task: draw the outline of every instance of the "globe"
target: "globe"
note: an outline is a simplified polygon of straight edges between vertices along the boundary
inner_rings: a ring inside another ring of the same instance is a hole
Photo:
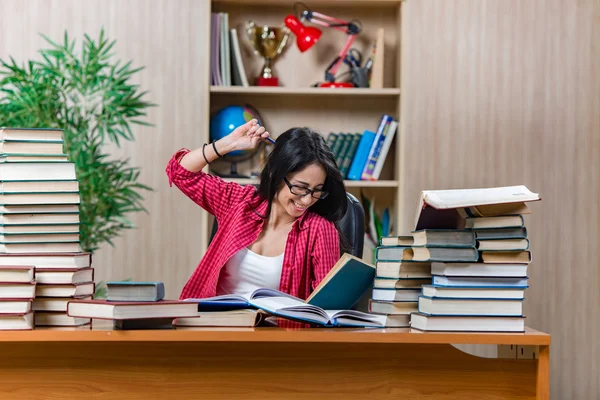
[[[260,116],[256,110],[251,105],[229,105],[217,111],[212,117],[210,121],[210,140],[213,142],[223,138],[230,134],[237,127],[246,123],[254,118],[257,119],[259,125],[262,125]],[[222,158],[231,163],[231,174],[227,177],[244,177],[237,173],[237,163],[248,159],[254,156],[259,148],[252,150],[237,150],[229,153]]]

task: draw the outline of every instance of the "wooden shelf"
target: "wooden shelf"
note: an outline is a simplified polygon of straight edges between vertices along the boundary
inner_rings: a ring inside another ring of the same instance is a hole
[[[328,6],[326,7],[345,6],[394,6],[399,4],[404,0],[319,0],[318,7]],[[213,5],[220,5],[224,4],[231,5],[250,5],[290,7],[299,0],[212,0]]]
[[[344,183],[346,187],[355,187],[359,188],[364,187],[378,188],[387,187],[394,188],[398,187],[398,181],[392,180],[368,181],[363,181],[345,180]],[[231,182],[235,182],[241,185],[258,184],[258,179],[236,178],[224,178],[225,181]]]
[[[237,94],[260,95],[275,95],[298,96],[349,96],[372,97],[384,97],[397,98],[400,94],[400,88],[394,88],[375,89],[365,88],[316,88],[312,87],[300,88],[276,87],[252,86],[248,87],[236,86],[211,86],[210,89],[211,94]]]

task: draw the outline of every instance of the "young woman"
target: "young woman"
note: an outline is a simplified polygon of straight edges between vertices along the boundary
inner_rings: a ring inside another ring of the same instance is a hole
[[[187,196],[217,218],[218,229],[203,258],[181,293],[180,299],[203,298],[232,293],[246,293],[260,287],[277,289],[305,300],[339,259],[341,251],[345,251],[345,240],[336,223],[345,213],[347,206],[346,193],[342,178],[332,154],[321,135],[307,128],[292,128],[279,137],[262,170],[258,189],[252,185],[242,186],[202,172],[206,165],[234,150],[254,149],[270,135],[253,120],[235,129],[226,137],[192,151],[181,149],[170,160],[166,169],[170,185],[174,184]]]

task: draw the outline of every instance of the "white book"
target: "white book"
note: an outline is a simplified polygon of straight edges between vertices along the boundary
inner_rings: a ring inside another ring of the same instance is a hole
[[[232,83],[238,86],[249,87],[249,83],[247,77],[241,54],[237,32],[235,28],[230,29],[231,47],[231,53],[232,75]]]
[[[437,209],[446,209],[491,204],[523,202],[535,201],[540,200],[539,194],[531,192],[527,187],[523,185],[514,186],[474,189],[436,190],[426,190],[421,192],[421,201]]]
[[[238,310],[214,311],[198,312],[198,315],[194,317],[176,318],[172,325],[178,327],[205,327],[209,326],[234,327],[253,327],[257,325],[265,314],[253,309],[240,309]]]
[[[42,224],[38,225],[32,224],[0,224],[0,235],[5,235],[32,234],[34,235],[54,233],[62,233],[79,234],[79,224]]]
[[[525,289],[488,288],[448,287],[437,287],[430,285],[424,285],[422,288],[422,295],[426,297],[437,298],[452,298],[475,299],[524,299],[524,293]]]
[[[175,300],[161,300],[154,302],[112,302],[104,300],[73,300],[68,302],[67,307],[67,314],[72,317],[76,317],[119,320],[153,318],[166,318],[193,317],[197,315],[197,306],[195,303]]]
[[[0,299],[31,299],[35,297],[36,289],[36,282],[23,283],[19,282],[15,282],[13,283],[0,283]]]
[[[79,241],[79,233],[72,233],[68,232],[58,233],[50,233],[46,232],[44,233],[34,233],[0,234],[0,244],[8,245],[9,244],[21,244],[26,245],[26,244],[59,243],[75,243]]]
[[[34,312],[29,312],[21,315],[17,314],[10,314],[0,315],[0,330],[29,330],[33,329],[34,325]]]
[[[0,299],[0,314],[24,314],[30,312],[32,309],[32,299]]]
[[[491,288],[514,288],[524,289],[528,288],[528,277],[481,277],[473,276],[469,277],[455,276],[433,276],[432,283],[434,286],[455,287],[468,287]]]
[[[91,323],[91,319],[87,318],[71,317],[66,314],[66,312],[55,312],[37,311],[34,315],[35,326],[79,326],[86,325]]]
[[[479,217],[487,217],[499,215],[531,213],[525,203],[541,200],[538,193],[533,193],[524,185],[473,189],[425,190],[421,192],[415,215],[415,230],[430,229],[460,229],[464,227],[466,218]]]
[[[2,127],[0,130],[0,140],[4,141],[7,140],[30,141],[63,141],[63,132],[61,129],[45,128],[32,128],[10,127]]]
[[[35,279],[37,284],[77,284],[93,282],[94,278],[94,269],[90,267],[79,269],[75,268],[69,269],[40,269],[35,272]]]
[[[419,313],[429,315],[458,315],[481,316],[523,316],[523,300],[501,299],[494,299],[490,300],[458,298],[451,299],[443,298],[431,298],[420,296],[418,302],[418,307]]]
[[[50,154],[63,154],[63,142],[44,142],[22,141],[0,141],[0,154],[10,155],[33,154],[39,155]]]
[[[34,266],[25,266],[13,265],[11,266],[8,265],[4,266],[0,266],[0,282],[7,283],[31,283],[34,279]]]
[[[52,162],[46,163],[34,162],[30,163],[14,162],[8,162],[4,163],[0,163],[0,180],[5,181],[40,180],[75,180],[76,176],[74,163],[68,162]]]
[[[477,316],[473,317],[465,316],[428,316],[416,313],[411,314],[411,328],[423,331],[441,332],[445,331],[454,332],[466,331],[475,332],[524,332],[525,328],[525,317],[481,317]]]
[[[421,289],[372,289],[372,300],[385,301],[417,301],[421,293]]]
[[[30,155],[26,154],[16,154],[0,154],[0,163],[9,162],[64,162],[68,161],[68,157],[65,155],[56,155],[34,154]]]
[[[56,297],[37,297],[33,299],[32,306],[33,311],[59,311],[67,313],[67,306],[68,302],[74,299],[71,297],[66,297],[62,298]],[[86,297],[80,298],[80,300],[90,300],[92,299],[91,295]]]
[[[44,284],[36,285],[36,292],[35,290],[36,297],[80,297],[89,296],[94,294],[95,285],[92,281],[91,283],[76,284]]]
[[[68,193],[58,193],[0,193],[0,204],[7,205],[22,205],[37,204],[39,205],[44,204],[80,204],[80,196],[78,192]]]
[[[0,214],[34,214],[38,213],[42,214],[55,213],[66,213],[70,214],[75,213],[79,213],[79,205],[75,204],[33,204],[31,205],[0,205]]]
[[[431,264],[431,274],[443,276],[462,276],[485,277],[526,277],[527,275],[528,264],[498,264],[476,263],[441,263],[435,262]]]
[[[79,242],[48,242],[44,243],[40,242],[34,243],[0,243],[0,253],[9,253],[13,254],[20,253],[38,253],[61,252],[63,253],[68,252],[78,252],[81,250]]]
[[[79,181],[75,180],[69,180],[37,181],[24,181],[16,181],[0,182],[0,192],[5,193],[45,193],[50,192],[55,193],[59,192],[66,193],[75,193],[79,192]]]
[[[398,121],[392,120],[389,125],[388,130],[374,169],[372,173],[373,179],[378,180],[380,176],[382,169],[390,149],[392,141],[395,135],[398,125]]]
[[[51,253],[29,254],[22,253],[12,254],[6,254],[0,253],[0,265],[22,265],[27,266],[31,265],[35,266],[36,271],[40,269],[51,268],[63,268],[67,269],[72,268],[84,268],[91,265],[91,253],[83,252],[76,252],[68,253],[65,252],[61,253]]]

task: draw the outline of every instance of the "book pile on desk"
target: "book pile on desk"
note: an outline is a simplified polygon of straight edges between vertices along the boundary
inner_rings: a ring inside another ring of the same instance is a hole
[[[32,308],[32,301],[35,296],[35,291],[34,270],[33,266],[20,266],[0,265],[0,330],[28,330],[33,329],[34,324]]]
[[[14,128],[0,128],[0,267],[17,266],[34,268],[35,297],[27,314],[35,312],[35,316],[24,314],[23,318],[34,321],[36,325],[69,325],[85,323],[85,321],[74,321],[66,317],[66,298],[90,296],[94,293],[93,272],[90,255],[81,251],[79,243],[79,183],[76,178],[75,165],[68,161],[63,149],[63,131],[55,129]]]
[[[417,215],[416,229],[413,233],[414,242],[412,246],[413,260],[431,262],[432,284],[424,285],[418,300],[418,312],[411,314],[411,327],[422,331],[461,331],[522,332],[525,328],[523,310],[524,291],[528,288],[527,268],[531,258],[523,214],[531,213],[525,202],[539,200],[539,196],[523,186],[483,189],[442,191],[429,191],[422,194],[420,209]]]
[[[412,236],[398,236],[396,237],[382,237],[379,245],[376,250],[376,271],[371,298],[369,302],[369,312],[382,315],[393,316],[398,319],[403,318],[405,327],[409,327],[410,314],[418,310],[418,300],[422,285],[431,283],[431,264],[427,262],[420,262],[413,260],[413,254],[411,248],[413,241]]]
[[[107,282],[107,299],[73,299],[67,303],[67,315],[73,318],[79,318],[111,320],[115,329],[173,329],[172,321],[178,317],[191,317],[197,315],[197,305],[194,303],[176,300],[164,300],[165,291],[163,282],[120,281]]]
[[[66,301],[70,298],[90,296],[94,293],[94,272],[91,266],[91,255],[82,252],[79,243],[79,205],[80,201],[79,186],[75,171],[75,164],[68,161],[63,149],[64,139],[61,129],[13,128],[0,128],[0,267],[25,267],[34,269],[32,282],[35,286],[35,298],[23,319],[34,321],[35,326],[50,325],[78,325],[90,322],[83,320],[72,320],[66,316]]]

